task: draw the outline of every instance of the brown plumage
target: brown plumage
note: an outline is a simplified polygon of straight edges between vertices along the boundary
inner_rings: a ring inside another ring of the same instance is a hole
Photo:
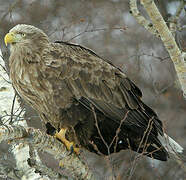
[[[10,52],[10,77],[14,87],[23,99],[36,110],[45,124],[47,124],[48,132],[54,128],[58,131],[62,128],[68,128],[66,138],[87,149],[94,152],[106,154],[120,151],[120,150],[129,148],[135,151],[142,152],[151,157],[161,160],[167,160],[169,148],[164,147],[164,143],[162,139],[164,135],[161,122],[158,118],[155,112],[141,101],[142,93],[134,83],[128,79],[122,71],[110,64],[90,50],[78,45],[61,42],[51,43],[45,33],[39,29],[30,25],[25,25],[21,24],[14,27],[5,37],[5,43],[11,43]],[[177,147],[176,151],[181,152],[182,148],[176,143]],[[109,150],[104,142],[111,146]],[[117,138],[113,138],[117,135]]]

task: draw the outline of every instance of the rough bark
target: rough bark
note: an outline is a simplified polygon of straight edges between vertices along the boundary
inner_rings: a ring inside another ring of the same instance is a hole
[[[64,145],[55,138],[46,134],[43,132],[37,129],[31,128],[26,128],[22,126],[12,126],[8,125],[10,126],[1,126],[0,129],[0,142],[4,140],[18,141],[20,144],[21,142],[20,146],[24,145],[25,143],[31,145],[38,150],[46,152],[52,155],[57,159],[61,159],[61,164],[64,164],[63,168],[67,169],[71,174],[72,177],[80,179],[91,179],[92,175],[87,166],[83,163],[79,157],[74,154],[73,154],[69,156],[69,152],[66,149]]]

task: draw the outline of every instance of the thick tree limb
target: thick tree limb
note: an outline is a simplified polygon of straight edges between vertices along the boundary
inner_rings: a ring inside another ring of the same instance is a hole
[[[146,29],[156,36],[160,36],[159,35],[157,31],[154,27],[152,23],[143,17],[139,11],[138,12],[137,4],[137,0],[130,0],[130,11],[135,18],[136,18],[137,22],[143,26],[144,26],[145,30]]]
[[[184,97],[186,97],[186,63],[184,62],[185,54],[186,53],[182,53],[178,47],[172,34],[169,30],[164,20],[155,4],[153,0],[141,0],[141,2],[146,10],[148,14],[151,19],[154,26],[158,31],[161,38],[164,44],[164,45],[168,52],[174,64],[175,69],[177,73],[178,78],[181,85],[181,87],[183,91]]]
[[[68,170],[71,174],[72,177],[80,179],[90,179],[94,176],[92,174],[88,169],[88,167],[80,160],[81,159],[74,154],[73,154],[69,156],[69,152],[66,150],[65,146],[56,139],[55,138],[44,133],[37,129],[31,128],[27,128],[20,126],[1,126],[0,129],[0,142],[4,140],[14,140],[23,141],[24,143],[28,143],[32,145],[35,148],[41,151],[44,151],[51,154],[52,155],[57,159],[61,159],[61,161],[64,165],[64,168]]]

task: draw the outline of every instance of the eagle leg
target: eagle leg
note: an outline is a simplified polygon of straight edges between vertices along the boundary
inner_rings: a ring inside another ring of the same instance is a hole
[[[70,155],[72,152],[75,152],[78,156],[80,152],[80,149],[76,147],[75,146],[74,142],[71,142],[66,139],[65,136],[67,129],[68,128],[62,128],[60,131],[55,134],[55,137],[63,142],[63,143],[69,151],[71,151]]]

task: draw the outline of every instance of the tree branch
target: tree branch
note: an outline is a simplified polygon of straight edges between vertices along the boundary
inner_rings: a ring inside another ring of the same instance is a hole
[[[148,14],[151,19],[154,26],[158,31],[162,41],[163,41],[164,45],[168,52],[174,64],[175,69],[177,73],[178,78],[182,88],[184,97],[186,97],[186,65],[184,61],[185,55],[185,53],[182,53],[178,47],[172,34],[169,30],[164,20],[155,4],[153,0],[141,0],[141,2],[145,8]]]
[[[35,169],[35,172],[37,172],[41,175],[43,175],[49,177],[51,179],[59,180],[63,180],[63,179],[65,180],[69,178],[62,176],[60,176],[62,175],[51,168],[49,168],[43,164],[39,157],[38,152],[37,150],[33,148],[34,147],[30,145],[29,148],[29,152],[30,158],[27,159],[28,164],[30,167]]]
[[[86,165],[82,162],[80,158],[73,154],[69,156],[69,152],[66,150],[65,146],[56,139],[55,138],[44,133],[37,129],[31,128],[26,128],[22,126],[1,126],[0,129],[0,142],[4,140],[15,140],[30,144],[35,148],[41,151],[44,151],[52,155],[57,159],[61,160],[62,164],[64,164],[64,168],[70,172],[72,177],[74,178],[83,179],[91,179],[93,176]]]
[[[137,4],[137,0],[130,0],[130,11],[135,18],[136,18],[137,22],[143,26],[144,26],[145,30],[146,29],[153,34],[158,37],[159,35],[157,31],[154,27],[152,23],[143,17],[139,11],[138,12]]]
[[[170,21],[169,26],[169,28],[173,35],[175,37],[177,29],[181,29],[181,27],[178,27],[178,23],[179,17],[182,11],[183,10],[186,3],[186,0],[184,3],[184,0],[181,0],[179,6],[176,11],[175,15],[174,15],[169,18],[169,23]]]

